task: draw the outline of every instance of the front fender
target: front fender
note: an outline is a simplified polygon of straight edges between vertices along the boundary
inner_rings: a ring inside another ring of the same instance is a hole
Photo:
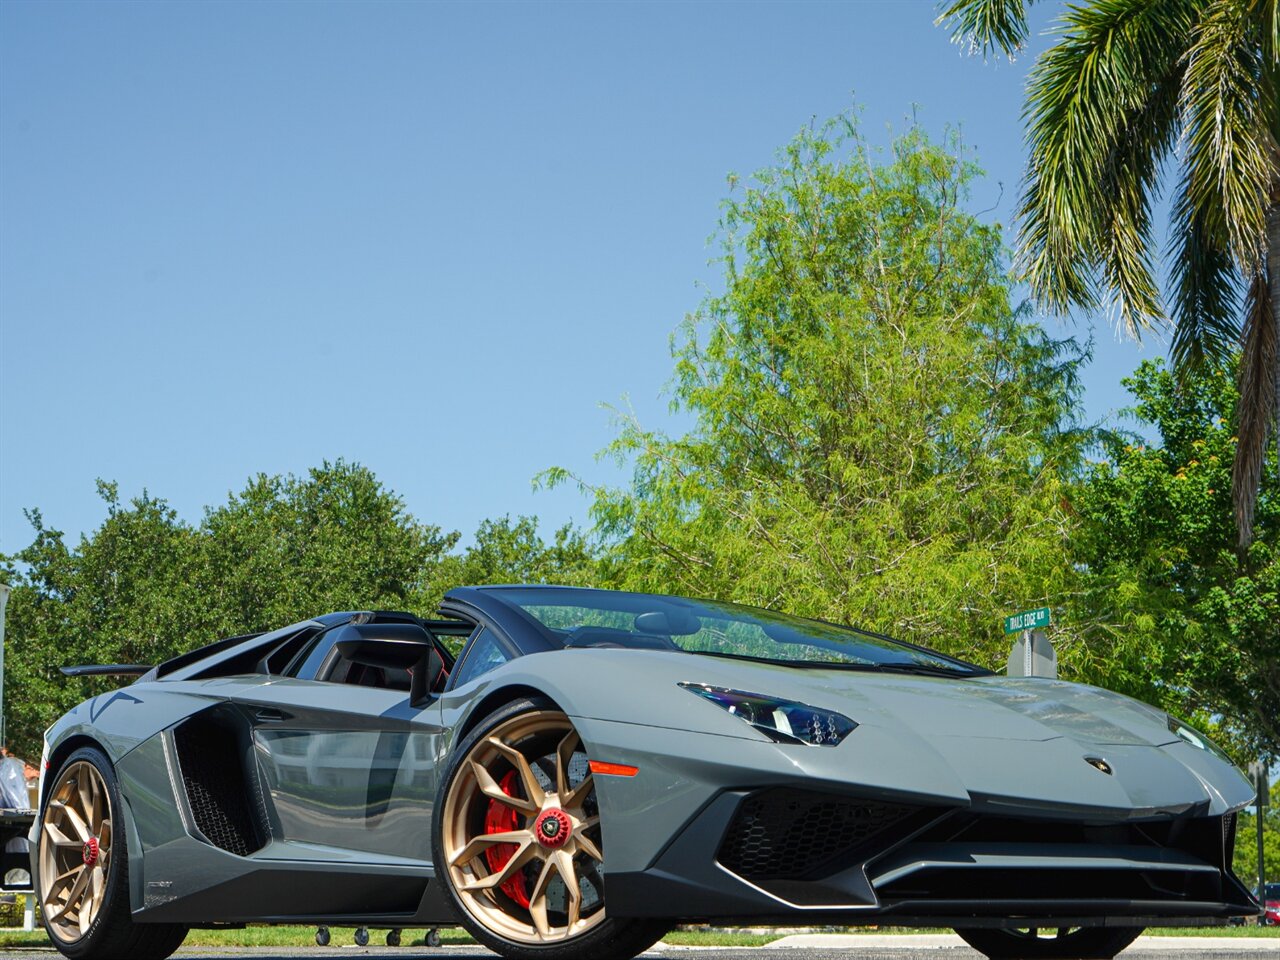
[[[223,699],[194,691],[164,689],[177,684],[144,683],[132,685],[85,700],[65,714],[51,726],[46,736],[51,761],[50,774],[54,774],[61,760],[62,746],[73,738],[85,737],[98,743],[114,765],[141,743],[207,705]]]

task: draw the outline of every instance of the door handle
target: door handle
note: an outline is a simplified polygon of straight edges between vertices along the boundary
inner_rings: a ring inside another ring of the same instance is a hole
[[[255,712],[254,717],[257,722],[264,723],[280,722],[290,719],[290,715],[278,709],[272,708],[260,708]]]

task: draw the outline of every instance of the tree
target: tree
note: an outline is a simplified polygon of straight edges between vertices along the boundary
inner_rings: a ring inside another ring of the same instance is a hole
[[[12,586],[6,634],[6,713],[9,744],[20,755],[39,756],[41,731],[61,713],[115,681],[62,678],[57,668],[74,663],[155,663],[224,636],[276,628],[331,609],[402,608],[433,585],[443,557],[459,536],[415,521],[397,495],[385,489],[367,468],[339,460],[309,471],[305,477],[257,477],[224,504],[208,510],[198,528],[182,522],[165,502],[146,493],[124,506],[114,484],[99,483],[108,518],[72,550],[61,532],[47,528],[39,511],[28,513],[36,534],[32,545],[5,561],[4,576]]]
[[[1232,478],[1238,544],[1247,548],[1268,443],[1280,401],[1280,151],[1280,111],[1276,83],[1280,54],[1280,5],[1253,0],[1090,0],[1066,7],[1056,43],[1039,58],[1030,76],[1026,111],[1030,156],[1021,204],[1020,265],[1036,298],[1050,309],[1093,308],[1114,297],[1122,326],[1131,333],[1173,319],[1172,357],[1180,375],[1235,358],[1241,391]],[[949,0],[943,16],[957,35],[988,54],[998,49],[1012,56],[1027,38],[1026,0]],[[1175,170],[1165,306],[1157,288],[1151,208]]]
[[[1111,434],[1104,442],[1104,459],[1094,464],[1070,500],[1083,521],[1073,541],[1073,558],[1082,571],[1083,586],[1074,620],[1086,647],[1099,653],[1089,669],[1096,681],[1221,727],[1242,761],[1260,756],[1280,757],[1280,515],[1280,477],[1264,476],[1253,520],[1252,544],[1242,559],[1236,555],[1229,482],[1236,441],[1231,425],[1239,395],[1233,378],[1222,371],[1193,373],[1181,383],[1159,362],[1148,361],[1124,382],[1137,401],[1132,413],[1160,442],[1146,444],[1135,435]]]
[[[675,343],[674,405],[691,413],[696,425],[685,436],[669,437],[625,418],[610,453],[634,468],[629,486],[590,490],[595,528],[607,545],[605,578],[613,585],[745,601],[900,634],[1002,667],[1007,647],[997,622],[1001,613],[1060,595],[1073,576],[1064,556],[1073,518],[1063,507],[1063,493],[1090,432],[1077,428],[1078,368],[1085,356],[1073,340],[1055,341],[1011,306],[999,232],[964,211],[967,186],[978,173],[971,163],[912,128],[878,159],[846,117],[817,132],[805,131],[785,151],[779,163],[725,203],[722,225],[725,292],[707,297]],[[572,478],[559,467],[543,476],[551,484]]]
[[[64,678],[57,668],[74,663],[151,663],[175,653],[188,635],[192,610],[199,609],[192,564],[194,530],[180,522],[168,504],[145,493],[128,504],[121,504],[116,485],[99,481],[98,489],[107,507],[107,518],[93,535],[82,539],[77,549],[68,548],[61,532],[47,527],[39,511],[27,512],[36,533],[32,544],[8,560],[6,576],[13,590],[6,614],[6,732],[9,746],[18,754],[34,760],[40,753],[41,732],[61,713],[100,688],[103,681]],[[25,569],[20,575],[11,563],[15,560]]]
[[[208,598],[211,614],[206,620],[213,636],[277,627],[324,611],[350,609],[403,609],[437,580],[441,560],[460,536],[411,517],[401,497],[383,487],[369,468],[340,460],[311,469],[305,478],[258,476],[220,507],[207,509],[201,527],[199,568],[203,595]]]
[[[156,663],[219,638],[280,627],[323,612],[347,609],[407,609],[430,617],[444,592],[462,583],[514,582],[589,583],[596,578],[596,562],[581,532],[566,524],[548,545],[538,533],[535,516],[482,521],[468,549],[451,553],[460,536],[414,519],[400,496],[384,487],[369,468],[340,460],[311,469],[305,476],[256,476],[219,506],[207,508],[198,527],[181,521],[167,503],[146,493],[122,505],[116,484],[98,482],[108,517],[72,549],[61,532],[47,527],[39,510],[28,511],[35,535],[32,544],[12,557],[0,556],[0,577],[14,588],[8,607],[6,655],[6,713],[9,744],[19,756],[39,756],[41,730],[74,704],[119,682],[111,679],[67,679],[57,669],[73,663]]]
[[[1256,814],[1242,811],[1238,817],[1233,867],[1235,873],[1248,888],[1255,889],[1258,859],[1256,833]],[[1264,824],[1264,855],[1267,883],[1280,883],[1280,809],[1273,805],[1266,808]],[[1273,799],[1280,795],[1280,780],[1271,785],[1271,795]]]
[[[427,593],[418,600],[418,609],[434,609],[447,589],[459,585],[538,583],[589,586],[598,580],[597,561],[583,534],[569,523],[558,529],[551,544],[547,544],[538,532],[538,519],[531,516],[504,516],[496,520],[486,519],[479,524],[472,543],[461,552],[448,555],[442,559]]]

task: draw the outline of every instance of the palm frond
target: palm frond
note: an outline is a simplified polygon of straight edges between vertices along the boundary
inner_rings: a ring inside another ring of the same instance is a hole
[[[1273,65],[1280,61],[1280,3],[1275,0],[1263,0],[1259,6],[1258,16],[1262,31],[1263,48],[1262,52],[1264,61]]]
[[[1124,324],[1132,331],[1162,319],[1152,264],[1150,206],[1161,164],[1172,148],[1176,133],[1178,93],[1182,76],[1181,53],[1193,30],[1199,0],[1097,0],[1087,6],[1071,6],[1063,19],[1059,41],[1038,60],[1030,79],[1026,112],[1030,158],[1019,214],[1023,226],[1019,262],[1038,302],[1060,312],[1074,305],[1097,306],[1103,285],[1116,295]]]
[[[1266,198],[1273,176],[1271,128],[1275,113],[1268,70],[1263,70],[1262,30],[1252,4],[1233,0],[1209,0],[1195,31],[1188,51],[1182,110],[1186,136],[1187,201],[1198,210],[1220,210],[1232,254],[1246,275],[1258,273],[1264,244]]]
[[[1127,120],[1126,125],[1106,159],[1099,179],[1100,255],[1104,284],[1115,293],[1121,327],[1135,340],[1142,329],[1165,319],[1154,274],[1151,207],[1164,159],[1176,143],[1178,108],[1183,70],[1176,65],[1148,89],[1146,101]]]
[[[1228,248],[1224,227],[1215,210],[1199,210],[1193,206],[1185,177],[1173,198],[1167,257],[1171,271],[1171,312],[1174,325],[1171,352],[1175,373],[1183,377],[1207,366],[1222,366],[1232,358],[1240,342],[1241,279]]]
[[[950,25],[953,42],[968,44],[973,52],[981,52],[985,57],[998,50],[1011,58],[1026,42],[1028,29],[1027,25],[1026,6],[1034,0],[954,0],[937,19]]]
[[[1277,320],[1265,267],[1254,274],[1248,291],[1240,373],[1240,397],[1238,411],[1238,439],[1232,473],[1232,490],[1240,549],[1246,549],[1251,541],[1254,512],[1271,429],[1276,419],[1280,397],[1280,373],[1277,366],[1280,356],[1277,347]]]

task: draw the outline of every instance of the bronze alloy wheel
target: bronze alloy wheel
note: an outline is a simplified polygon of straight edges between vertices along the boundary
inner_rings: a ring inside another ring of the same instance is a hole
[[[95,744],[74,751],[54,771],[44,795],[35,860],[42,919],[50,937],[61,954],[73,960],[165,960],[181,945],[189,929],[184,925],[133,921],[129,894],[129,865],[127,845],[113,843],[117,832],[123,837],[123,828],[115,818],[123,812],[117,782],[110,760]]]
[[[112,813],[110,795],[102,775],[92,763],[82,760],[66,767],[49,795],[39,840],[40,899],[47,928],[55,940],[69,943],[79,940],[87,934],[102,906],[112,865]]]
[[[530,945],[549,945],[577,939],[603,923],[606,917],[601,869],[604,858],[594,780],[578,735],[564,713],[548,709],[523,712],[504,720],[473,744],[461,761],[447,794],[441,825],[442,850],[454,891],[471,917],[486,930],[505,941]]]

